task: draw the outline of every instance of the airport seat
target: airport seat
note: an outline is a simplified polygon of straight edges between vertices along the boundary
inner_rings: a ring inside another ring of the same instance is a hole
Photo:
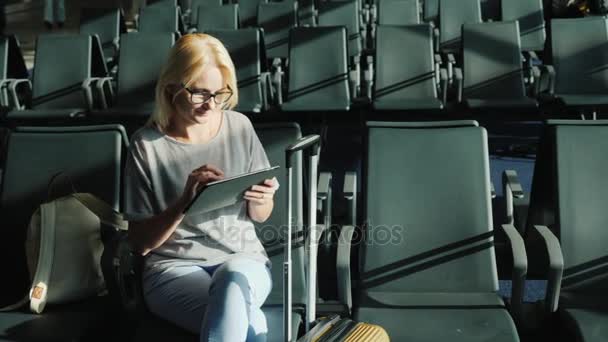
[[[378,5],[378,25],[411,25],[420,23],[420,19],[419,2],[416,0],[379,0]]]
[[[139,17],[138,31],[142,33],[158,33],[173,32],[179,34],[184,34],[186,30],[181,14],[180,7],[166,6],[147,6],[141,10],[141,13]]]
[[[423,3],[423,20],[426,22],[434,22],[438,19],[439,15],[439,4],[440,0],[424,0]]]
[[[462,25],[469,23],[482,23],[480,0],[440,0],[439,11],[440,22],[438,31],[439,35],[437,50],[446,53],[460,54],[461,49],[461,43]]]
[[[551,44],[553,60],[553,70],[546,66],[544,70],[548,76],[550,85],[548,94],[550,99],[556,99],[568,107],[583,110],[587,108],[594,110],[608,105],[608,71],[605,66],[608,61],[608,26],[603,17],[588,17],[584,18],[553,19],[551,22],[552,30],[552,37]],[[579,37],[586,37],[580,40]]]
[[[608,191],[605,172],[608,162],[605,152],[608,139],[608,120],[583,121],[579,120],[548,120],[541,138],[536,166],[534,171],[528,216],[524,235],[529,257],[531,275],[548,280],[543,308],[546,314],[557,312],[560,320],[556,325],[562,327],[571,341],[604,341],[608,335],[608,297],[605,290],[608,285],[608,273],[605,266],[608,248],[604,242],[608,239],[608,232],[605,228],[608,219],[605,208]]]
[[[502,21],[518,21],[520,27],[521,47],[522,51],[543,51],[546,37],[542,0],[514,0],[510,1],[501,1]]]
[[[447,73],[444,69],[440,70],[434,61],[432,27],[428,24],[420,24],[405,26],[379,26],[377,30],[376,53],[375,59],[377,62],[374,85],[373,107],[377,110],[408,110],[441,109],[447,93]],[[441,74],[441,92],[438,92],[438,86],[439,74]],[[405,60],[404,55],[408,56]]]
[[[145,3],[145,7],[152,8],[152,7],[161,8],[175,7],[179,6],[178,1],[179,0],[152,0],[148,1],[146,0]]]
[[[31,99],[25,101],[31,105],[25,110],[25,105],[21,104],[7,114],[5,119],[13,121],[35,119],[64,119],[69,120],[74,117],[83,114],[92,110],[94,105],[94,95],[96,84],[101,79],[92,77],[92,68],[93,40],[91,36],[75,34],[43,34],[38,36],[36,44],[35,66],[32,77]],[[59,59],[63,63],[56,63]]]
[[[381,325],[393,341],[519,341],[516,325],[499,295],[492,222],[487,132],[473,121],[412,123],[367,122],[367,144],[363,185],[364,224],[360,230],[349,224],[342,227],[338,248],[338,280],[341,301],[352,306],[353,319]],[[522,239],[511,225],[502,228],[510,239],[513,251],[514,281],[522,287],[526,266],[526,257]],[[351,284],[350,250],[354,233],[358,236],[356,244],[360,258],[357,265],[358,275]],[[345,185],[345,189],[354,189],[353,185]]]
[[[263,29],[267,58],[282,58],[284,59],[288,57],[288,50],[289,30],[297,26],[298,20],[297,15],[297,2],[287,1],[281,2],[260,3],[258,7],[257,26]]]
[[[351,97],[349,89],[349,82],[346,40],[346,29],[342,27],[300,27],[291,29],[289,39],[289,79],[287,96],[281,107],[282,111],[347,111],[350,107]],[[319,51],[323,51],[322,55]]]
[[[126,25],[122,14],[119,9],[91,8],[81,8],[80,34],[97,35],[99,38],[107,64],[115,64],[114,60],[118,55],[120,44],[119,39],[121,34],[126,33]]]
[[[537,107],[537,101],[527,96],[524,81],[524,69],[519,42],[519,29],[518,22],[489,22],[474,24],[464,24],[462,29],[464,78],[462,87],[459,87],[459,100],[465,103],[470,108],[515,108],[524,109]]]
[[[206,7],[213,6],[222,6],[222,0],[216,0],[212,1],[208,0],[190,0],[190,6],[189,25],[192,26],[197,26],[198,22],[198,15],[199,7],[202,6]]]
[[[215,6],[199,5],[196,26],[198,32],[205,32],[209,30],[217,30],[230,29],[234,30],[238,29],[239,20],[238,9],[239,9],[238,4]]]
[[[24,101],[23,97],[28,95],[27,93],[31,88],[31,84],[25,62],[20,47],[19,41],[15,35],[11,35],[0,38],[0,105],[10,108],[14,108]]]
[[[3,278],[3,290],[0,294],[0,307],[15,303],[27,294],[30,284],[25,255],[25,239],[30,217],[41,203],[55,197],[63,196],[71,191],[72,187],[80,192],[88,192],[94,194],[117,210],[120,210],[121,179],[122,157],[128,143],[124,129],[118,125],[80,127],[18,127],[10,133],[5,153],[0,198],[0,215],[2,219],[3,237],[0,241],[0,255],[11,262],[6,264],[5,271],[11,276]],[[0,338],[15,341],[83,340],[115,340],[119,325],[117,308],[107,295],[67,304],[48,305],[43,314],[33,314],[27,309],[0,313]],[[54,193],[49,194],[48,187],[51,178],[60,172],[68,176],[60,181]]]
[[[138,117],[145,120],[152,114],[155,100],[155,87],[160,71],[166,60],[168,53],[175,41],[175,35],[169,32],[156,34],[136,33],[130,33],[121,35],[121,45],[116,95],[113,107],[106,110],[93,113],[94,116],[125,116]]]
[[[255,27],[257,24],[257,16],[258,8],[259,4],[269,2],[266,0],[238,0],[239,8],[239,14],[240,26],[238,26],[242,28],[251,27]]]
[[[359,17],[360,15],[360,8],[357,0],[346,0],[342,1],[325,2],[320,5],[319,10],[319,17],[318,26],[343,26],[346,28],[348,40],[347,44],[348,48],[348,56],[351,58],[361,55],[364,47],[364,41],[365,34],[360,25]]]
[[[211,30],[207,32],[221,41],[226,47],[234,63],[237,74],[239,100],[235,110],[246,113],[259,113],[268,109],[273,94],[270,75],[267,69],[263,40],[263,36],[259,29],[255,28],[248,28],[239,30]]]

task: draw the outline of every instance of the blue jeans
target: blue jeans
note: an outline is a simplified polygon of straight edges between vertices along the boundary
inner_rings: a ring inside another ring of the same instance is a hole
[[[149,309],[155,314],[194,333],[200,333],[200,341],[266,341],[267,328],[266,319],[261,309],[263,303],[269,294],[272,286],[272,281],[269,268],[261,261],[238,257],[222,264],[209,267],[194,265],[176,265],[146,278],[144,282],[144,296]]]

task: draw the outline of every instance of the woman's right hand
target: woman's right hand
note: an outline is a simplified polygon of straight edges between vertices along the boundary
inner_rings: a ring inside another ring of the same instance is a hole
[[[210,164],[206,164],[192,171],[188,177],[182,196],[182,203],[187,204],[191,202],[202,187],[211,182],[223,179],[225,174],[218,168]]]

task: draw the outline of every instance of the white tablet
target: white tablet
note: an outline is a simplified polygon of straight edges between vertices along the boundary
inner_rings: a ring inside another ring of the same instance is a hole
[[[239,201],[243,200],[244,193],[254,185],[263,183],[265,179],[271,179],[277,176],[278,166],[274,166],[269,168],[256,171],[235,176],[209,183],[201,189],[184,211],[185,215],[197,215],[212,211],[217,209],[235,204]]]

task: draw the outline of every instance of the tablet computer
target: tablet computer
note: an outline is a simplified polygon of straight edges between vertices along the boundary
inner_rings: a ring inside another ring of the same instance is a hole
[[[276,176],[279,165],[264,169],[226,178],[221,180],[209,183],[203,187],[185,209],[183,214],[190,215],[197,215],[212,211],[217,209],[235,204],[239,201],[243,201],[244,193],[254,185],[261,184],[266,179],[270,179]]]

